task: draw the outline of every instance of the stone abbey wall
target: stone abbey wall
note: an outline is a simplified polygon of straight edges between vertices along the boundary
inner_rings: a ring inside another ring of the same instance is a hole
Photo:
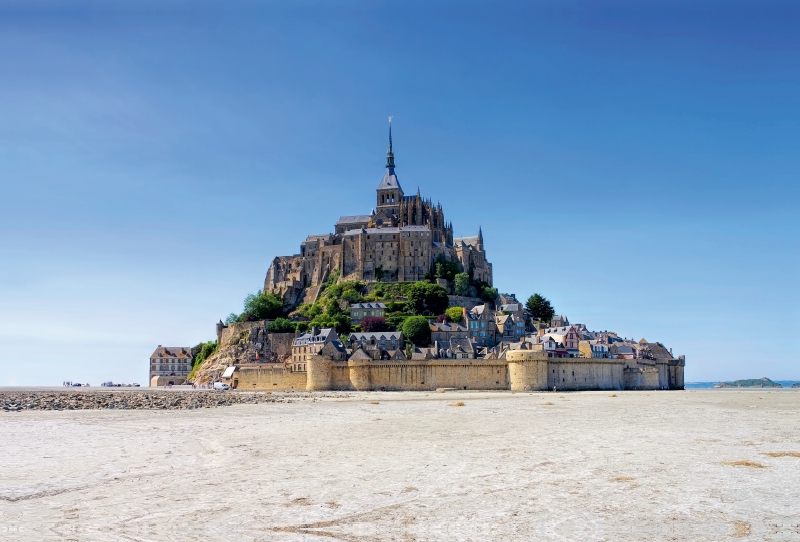
[[[643,389],[683,389],[683,361],[653,361],[641,366],[632,366],[632,360],[577,358],[548,358],[546,352],[525,350],[507,352],[507,359],[493,360],[471,359],[456,360],[448,359],[397,361],[356,360],[336,361],[315,355],[307,361],[308,372],[295,372],[281,364],[239,367],[230,382],[238,381],[238,389],[258,389],[354,390],[358,391],[385,390],[429,391],[439,388],[527,391],[561,390],[565,391]]]

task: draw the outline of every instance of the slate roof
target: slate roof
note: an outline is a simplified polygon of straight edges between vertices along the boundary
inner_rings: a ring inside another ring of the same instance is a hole
[[[385,173],[377,190],[386,189],[392,189],[394,188],[402,190],[396,175],[394,172],[394,168],[387,168]]]
[[[553,333],[562,334],[566,334],[569,330],[571,328],[575,326],[562,326],[560,327],[553,327],[545,328],[545,334]]]
[[[318,235],[311,235],[307,236],[306,241],[306,242],[317,241],[321,239],[329,239],[333,237],[331,234],[322,234]]]
[[[508,304],[504,304],[500,306],[500,310],[503,311],[514,312],[518,312],[520,309],[520,304],[518,303],[512,303]]]
[[[469,245],[477,247],[479,240],[478,235],[473,237],[469,237],[455,238],[454,241],[454,245],[461,243],[465,245]]]
[[[655,343],[647,343],[647,347],[648,347],[654,359],[674,359],[673,357],[663,344],[657,342]]]
[[[443,323],[435,322],[430,324],[430,328],[432,332],[467,332],[467,327],[456,323]]]
[[[375,302],[373,303],[356,303],[350,306],[355,309],[386,309],[386,305],[382,303]]]
[[[355,340],[359,342],[373,340],[380,341],[381,338],[391,341],[393,339],[397,341],[402,339],[402,332],[394,331],[388,332],[373,332],[351,333],[348,338],[349,343]]]
[[[363,349],[359,348],[353,352],[349,359],[362,360],[372,360],[373,358],[366,352]]]
[[[153,358],[175,358],[192,359],[191,347],[166,347],[158,346],[150,357]]]
[[[306,333],[296,338],[293,343],[293,346],[297,346],[311,344],[321,344],[328,341],[330,339],[338,338],[338,336],[333,328],[321,328],[318,335],[314,335],[311,333]]]
[[[354,215],[352,216],[342,216],[336,224],[337,225],[355,224],[362,223],[366,223],[370,221],[372,215]]]
[[[357,235],[365,233],[368,234],[398,234],[402,232],[413,231],[419,231],[430,232],[430,229],[424,226],[406,226],[402,227],[395,227],[373,228],[364,228],[347,230],[343,235]]]
[[[449,346],[451,353],[459,352],[475,354],[475,350],[474,345],[468,338],[452,338],[449,342]]]

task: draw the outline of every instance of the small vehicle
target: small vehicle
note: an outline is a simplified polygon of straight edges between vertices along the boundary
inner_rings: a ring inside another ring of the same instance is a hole
[[[222,382],[215,382],[213,385],[213,389],[216,390],[230,390],[230,386],[229,385]]]
[[[80,383],[74,383],[73,382],[72,387],[82,387],[82,384]]]

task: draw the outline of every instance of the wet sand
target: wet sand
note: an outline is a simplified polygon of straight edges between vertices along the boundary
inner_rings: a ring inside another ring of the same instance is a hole
[[[288,402],[188,410],[109,410],[0,412],[4,454],[0,467],[0,534],[3,540],[229,540],[328,541],[431,540],[800,540],[800,390],[759,390],[693,390],[680,392],[488,393],[349,393],[331,397],[297,394]]]

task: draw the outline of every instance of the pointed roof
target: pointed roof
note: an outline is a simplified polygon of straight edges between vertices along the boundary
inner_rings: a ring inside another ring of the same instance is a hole
[[[392,146],[391,119],[390,116],[389,129],[389,144],[387,154],[386,171],[378,188],[378,190],[387,189],[399,189],[402,193],[402,190],[394,170],[395,168],[394,158]]]
[[[400,187],[396,174],[394,172],[394,168],[387,168],[386,171],[378,188],[378,190],[385,189],[399,189],[402,191],[401,185]]]

